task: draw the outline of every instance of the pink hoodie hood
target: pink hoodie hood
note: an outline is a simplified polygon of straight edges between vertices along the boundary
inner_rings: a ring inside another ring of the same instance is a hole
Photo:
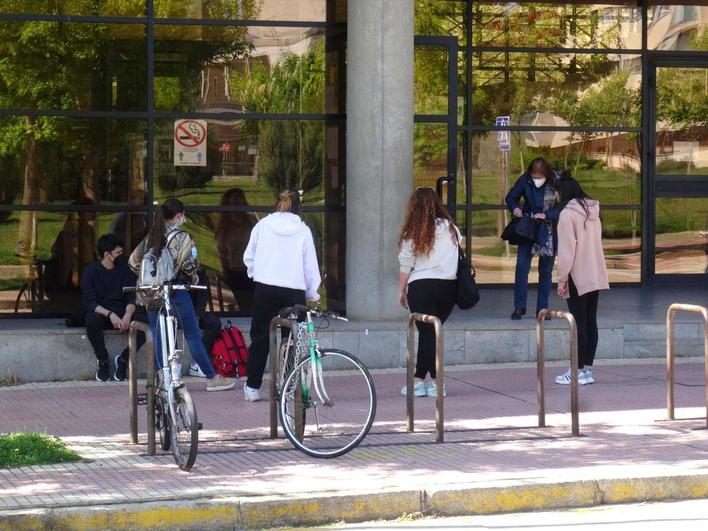
[[[579,295],[598,290],[605,290],[609,289],[608,277],[602,244],[602,227],[600,217],[600,206],[598,201],[592,200],[587,200],[588,213],[577,200],[571,200],[559,214],[558,231],[558,267],[557,272],[559,281],[567,281],[569,276],[573,279]]]

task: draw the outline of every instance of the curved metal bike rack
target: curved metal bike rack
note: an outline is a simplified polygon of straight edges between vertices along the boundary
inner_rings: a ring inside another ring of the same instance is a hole
[[[708,308],[702,306],[696,305],[675,303],[670,305],[667,311],[666,325],[667,329],[667,356],[666,360],[667,368],[667,415],[669,420],[675,420],[674,385],[675,381],[674,354],[675,343],[674,339],[674,326],[676,313],[681,312],[697,313],[703,317],[704,333],[705,382],[706,424],[708,429]]]
[[[544,373],[545,364],[544,349],[544,322],[547,315],[553,318],[566,320],[569,326],[570,340],[571,403],[572,435],[579,436],[579,411],[578,388],[578,351],[577,328],[576,322],[572,314],[562,311],[555,311],[543,309],[538,313],[536,329],[537,363],[537,386],[538,408],[538,427],[545,427],[545,406]]]
[[[277,377],[279,372],[280,364],[277,341],[279,328],[284,327],[290,328],[293,333],[297,333],[296,327],[298,322],[293,319],[288,319],[277,316],[271,320],[269,329],[270,349],[271,376],[270,387],[270,438],[278,438],[278,406]]]
[[[407,370],[406,383],[407,389],[406,404],[407,432],[414,432],[414,401],[413,390],[414,368],[413,349],[414,335],[413,330],[415,322],[420,322],[434,325],[436,340],[436,354],[435,358],[436,370],[436,383],[437,387],[436,396],[436,442],[444,442],[444,341],[442,323],[438,317],[419,313],[411,313],[408,320],[407,345]]]
[[[142,331],[145,335],[147,362],[146,392],[147,396],[147,423],[148,455],[155,455],[155,393],[154,382],[155,372],[154,367],[153,338],[148,324],[138,321],[132,321],[129,326],[128,340],[129,356],[128,380],[129,384],[129,406],[131,441],[136,444],[138,443],[138,421],[137,366],[136,335],[138,331]]]

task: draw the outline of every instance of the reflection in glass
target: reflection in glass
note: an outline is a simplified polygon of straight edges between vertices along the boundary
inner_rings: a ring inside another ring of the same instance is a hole
[[[467,43],[466,16],[467,2],[460,0],[441,1],[437,0],[417,0],[415,4],[415,14],[414,23],[415,35],[448,36],[457,37],[459,46],[463,46]]]
[[[447,164],[448,146],[448,129],[446,124],[415,123],[414,128],[414,164],[413,187],[428,186],[435,188],[438,178],[447,176],[448,172]]]
[[[472,14],[474,46],[554,47],[577,48],[612,48],[635,49],[641,48],[641,11],[635,2],[626,1],[609,4],[546,2],[473,2]]]
[[[659,67],[657,72],[656,117],[656,173],[662,175],[708,175],[708,68],[687,68]]]
[[[224,192],[235,187],[243,189],[250,205],[273,206],[277,192],[286,186],[304,190],[303,205],[339,205],[341,200],[343,166],[339,162],[339,144],[340,127],[336,122],[283,120],[279,121],[260,120],[240,121],[207,120],[206,158],[203,166],[180,166],[175,155],[173,134],[175,121],[157,120],[156,124],[155,145],[155,167],[154,198],[161,201],[175,195],[187,205],[219,205]],[[225,145],[230,147],[228,153],[222,149]]]
[[[293,113],[333,113],[344,112],[339,86],[343,79],[345,40],[344,32],[319,28],[298,28],[225,26],[183,26],[157,25],[155,29],[155,53],[156,60],[154,84],[156,110],[165,111],[208,112]]]
[[[145,152],[146,122],[139,120],[125,119],[79,118],[31,116],[1,116],[0,121],[0,135],[11,135],[17,141],[5,143],[0,160],[0,197],[3,203],[25,205],[82,201],[86,204],[111,203],[143,204],[145,195]]]
[[[0,218],[0,313],[66,313],[78,311],[82,299],[79,288],[81,275],[85,267],[96,258],[95,244],[99,236],[111,232],[120,236],[128,231],[133,234],[132,242],[125,241],[127,250],[144,236],[145,213],[100,213],[92,211],[71,211],[67,212],[11,212]],[[26,237],[23,233],[23,224],[27,220],[30,230]],[[89,203],[76,201],[75,204],[84,206]]]
[[[147,53],[145,25],[96,24],[41,21],[0,21],[0,106],[7,108],[105,110],[139,111],[146,110],[146,61]]]
[[[37,0],[4,0],[0,5],[0,13],[37,14],[95,16],[125,16],[144,17],[146,13],[146,0],[77,0],[59,1]]]
[[[268,214],[244,211],[244,200],[250,203],[250,198],[240,190],[233,188],[223,195],[222,206],[231,206],[235,210],[224,213],[189,212],[187,207],[188,222],[184,227],[194,238],[199,254],[200,263],[205,267],[210,282],[213,311],[247,313],[251,312],[253,283],[247,277],[242,259],[253,225]],[[341,247],[344,243],[344,215],[340,213],[306,213],[301,216],[312,232],[323,279],[320,289],[321,305],[340,310],[344,310],[344,253]]]
[[[602,209],[603,235],[603,245],[610,282],[639,282],[641,267],[641,215],[639,210],[617,211]],[[481,209],[472,211],[472,238],[473,262],[477,272],[477,282],[495,284],[499,283],[513,284],[514,280],[517,248],[500,239],[499,221],[501,209]],[[529,278],[529,282],[538,282],[537,266],[534,257]]]
[[[639,56],[592,54],[566,54],[479,52],[473,54],[473,123],[484,125],[495,125],[496,116],[510,116],[512,125],[612,127],[635,126],[640,124],[641,61]]]
[[[701,274],[708,273],[708,198],[687,199],[681,198],[657,198],[656,203],[655,273],[660,274]]]
[[[447,48],[424,46],[414,48],[414,97],[415,105],[414,110],[415,114],[437,114],[448,115],[448,72],[449,54]]]
[[[558,171],[567,168],[575,178],[579,180],[587,193],[604,204],[639,204],[641,195],[640,149],[638,143],[638,135],[634,133],[570,132],[539,131],[535,132],[510,132],[510,151],[501,151],[498,132],[475,133],[472,142],[472,156],[473,178],[472,195],[474,204],[502,205],[506,193],[535,157],[542,156]]]
[[[708,19],[708,8],[703,1],[702,6],[697,2],[692,4],[688,2],[683,5],[656,5],[648,7],[648,49],[656,50],[708,51],[708,34],[705,30]]]
[[[155,13],[158,18],[231,19],[277,21],[332,22],[341,22],[346,21],[346,0],[213,0],[208,2],[204,0],[182,0],[178,2],[171,0],[155,0]]]

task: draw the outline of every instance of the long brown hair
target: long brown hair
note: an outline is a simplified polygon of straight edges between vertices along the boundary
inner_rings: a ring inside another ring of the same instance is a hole
[[[154,221],[149,234],[147,249],[152,249],[155,256],[159,254],[166,241],[165,235],[166,225],[166,221],[174,218],[177,214],[185,212],[184,206],[182,202],[175,198],[169,198],[161,205],[155,209]]]
[[[449,230],[453,241],[457,246],[458,240],[453,220],[437,194],[432,188],[419,188],[414,191],[409,200],[399,240],[399,246],[406,240],[412,240],[412,248],[415,256],[429,255],[433,248],[435,242],[436,220],[443,219],[449,221]]]
[[[250,212],[223,212],[220,217],[216,233],[218,238],[219,237],[235,227],[248,226],[255,226],[254,217]],[[232,188],[223,193],[220,204],[222,206],[249,206],[244,190],[240,188]]]

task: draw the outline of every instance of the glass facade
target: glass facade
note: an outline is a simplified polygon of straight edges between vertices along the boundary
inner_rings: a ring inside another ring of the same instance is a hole
[[[708,221],[704,213],[708,194],[707,148],[708,84],[708,7],[697,2],[682,5],[632,1],[590,2],[500,2],[424,0],[416,2],[415,31],[427,38],[454,36],[457,44],[456,80],[451,80],[448,72],[449,52],[423,40],[417,43],[415,57],[415,185],[433,185],[442,177],[456,179],[454,207],[472,254],[479,281],[486,284],[513,284],[516,249],[498,238],[510,217],[503,204],[506,193],[534,157],[543,156],[558,170],[566,168],[581,181],[586,191],[603,205],[604,246],[611,282],[650,283],[668,276],[706,273]],[[457,85],[456,117],[449,121],[448,95],[451,83]],[[452,149],[457,154],[454,162],[447,158]]]
[[[254,221],[272,211],[275,191],[286,185],[304,190],[304,217],[314,233],[323,276],[322,299],[330,308],[345,310],[346,0],[67,0],[6,0],[0,6],[0,313],[46,315],[72,312],[78,308],[81,271],[94,257],[95,238],[106,232],[117,233],[132,247],[145,235],[156,203],[174,195],[186,203],[189,225],[209,274],[214,310],[249,314],[250,299],[239,287],[240,257]],[[532,158],[544,155],[556,169],[568,168],[603,205],[605,251],[611,282],[650,283],[671,276],[687,278],[706,273],[708,250],[708,141],[706,136],[708,109],[708,9],[703,2],[668,3],[622,0],[604,2],[502,2],[459,0],[415,0],[414,4],[414,185],[436,186],[453,208],[481,281],[486,284],[512,284],[516,250],[497,238],[508,219],[503,197]]]
[[[323,275],[322,300],[329,308],[344,310],[344,183],[346,2],[342,0],[203,0],[70,1],[12,0],[0,3],[0,307],[3,314],[65,314],[80,309],[79,283],[84,267],[95,259],[95,243],[100,234],[117,233],[130,251],[146,234],[156,204],[175,196],[186,204],[188,224],[208,273],[214,310],[230,313],[250,314],[250,294],[242,289],[243,252],[254,223],[273,209],[276,192],[285,186],[304,190],[304,219],[312,230]],[[198,144],[191,128],[201,131]]]

